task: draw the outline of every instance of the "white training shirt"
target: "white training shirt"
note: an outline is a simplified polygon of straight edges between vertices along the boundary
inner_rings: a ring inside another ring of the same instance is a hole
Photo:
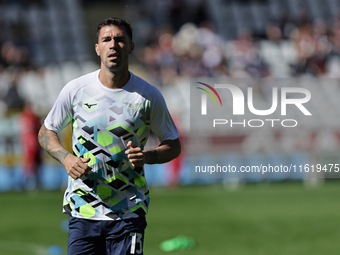
[[[137,168],[133,169],[125,153],[127,142],[131,141],[143,149],[151,131],[158,137],[161,142],[165,140],[174,140],[180,136],[170,115],[163,97],[157,88],[130,72],[130,79],[122,88],[112,89],[105,87],[99,80],[99,70],[70,81],[61,91],[54,105],[46,118],[44,123],[47,129],[60,133],[72,121],[73,139],[72,147],[74,156],[92,159],[87,163],[92,169],[90,173],[76,180],[69,177],[68,184],[64,197],[63,211],[74,217],[98,220],[116,220],[129,218],[144,217],[148,211],[149,199],[149,190],[145,179],[144,168]]]

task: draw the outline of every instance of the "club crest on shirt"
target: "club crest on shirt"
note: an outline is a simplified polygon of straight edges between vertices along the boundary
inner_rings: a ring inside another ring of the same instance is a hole
[[[128,113],[131,117],[132,116],[134,115],[136,111],[140,110],[142,105],[141,103],[137,103],[133,104],[127,102],[123,102],[126,106],[127,104],[128,109]]]

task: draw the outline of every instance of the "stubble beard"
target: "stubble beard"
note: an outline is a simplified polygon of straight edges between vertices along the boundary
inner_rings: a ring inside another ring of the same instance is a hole
[[[127,65],[128,65],[128,61],[125,61],[125,62],[120,59],[118,59],[117,63],[116,61],[112,62],[111,61],[107,61],[105,67],[113,73],[117,73],[124,70]]]

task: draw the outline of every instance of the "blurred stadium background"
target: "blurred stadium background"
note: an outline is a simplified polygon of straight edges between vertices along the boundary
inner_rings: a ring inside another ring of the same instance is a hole
[[[53,215],[56,222],[62,220],[63,215],[58,216],[62,196],[59,190],[67,184],[67,175],[62,166],[44,153],[40,173],[44,194],[30,193],[35,190],[36,182],[24,178],[22,146],[20,139],[21,126],[19,120],[25,102],[30,102],[34,111],[42,121],[50,109],[62,87],[72,79],[99,68],[99,61],[94,51],[96,25],[106,17],[116,16],[125,18],[131,22],[134,29],[135,52],[131,59],[131,70],[161,90],[173,115],[182,135],[183,153],[179,161],[163,165],[148,166],[146,172],[149,183],[154,189],[156,203],[152,205],[149,219],[151,232],[162,231],[162,226],[172,230],[162,235],[153,234],[148,250],[155,254],[159,251],[157,242],[181,233],[193,235],[198,232],[204,232],[208,226],[194,227],[201,218],[209,218],[209,212],[218,211],[221,218],[225,214],[235,221],[210,222],[215,230],[209,228],[203,239],[216,246],[198,246],[191,254],[226,254],[222,228],[231,228],[230,234],[237,232],[234,241],[227,242],[233,254],[321,254],[313,245],[318,244],[325,250],[328,243],[336,244],[335,238],[339,236],[329,220],[338,213],[337,196],[339,190],[336,179],[312,190],[304,189],[322,181],[318,178],[303,184],[300,177],[296,183],[272,183],[267,180],[257,185],[249,184],[232,193],[218,186],[233,187],[221,179],[192,179],[189,172],[188,145],[190,130],[188,101],[190,80],[201,77],[260,78],[293,78],[319,98],[312,105],[314,117],[309,122],[302,120],[303,129],[294,134],[274,129],[269,133],[206,134],[206,142],[213,145],[222,140],[226,149],[223,156],[234,162],[249,164],[265,158],[273,162],[302,163],[306,162],[339,163],[340,127],[339,108],[340,84],[340,0],[143,0],[112,1],[98,0],[0,0],[0,192],[0,201],[9,211],[12,206],[20,204],[32,210],[39,208],[38,201],[36,206],[30,207],[32,200],[48,201],[47,196],[56,197],[57,209],[45,213]],[[27,233],[18,226],[13,230],[9,224],[0,232],[0,254],[32,254],[1,249],[8,244],[36,243],[37,239],[24,237]],[[273,247],[238,230],[238,222],[247,231],[241,218],[248,215],[243,212],[259,208],[248,221],[252,234],[258,231],[259,237],[270,238],[265,230],[276,229]],[[172,214],[167,217],[174,226],[163,225],[159,213],[166,213],[156,204],[161,202],[163,195],[171,201],[161,205],[178,217],[178,221],[171,221]],[[259,86],[255,90],[258,100],[267,101],[268,88]],[[177,203],[182,207],[191,206],[182,218],[173,210]],[[69,149],[70,128],[63,132],[61,138]],[[303,228],[307,228],[315,234],[322,233],[321,239],[315,236],[308,239]],[[210,208],[197,207],[192,201],[205,204],[211,198]],[[289,217],[282,213],[277,214],[278,219],[270,212],[272,208],[276,212],[290,211]],[[326,228],[333,234],[328,242],[324,240]],[[64,245],[65,236],[61,233],[56,242]],[[200,159],[207,162],[215,156],[206,154]],[[3,225],[12,213],[4,213],[2,217]],[[228,209],[229,200],[236,209],[231,213]],[[47,238],[42,241],[45,245],[54,244]],[[169,192],[165,187],[182,186]],[[282,205],[276,200],[274,194],[283,199]],[[153,139],[149,140],[150,147],[158,143]],[[290,230],[296,238],[296,244],[290,236]],[[274,225],[265,227],[266,219]],[[324,230],[320,221],[326,218]],[[312,222],[316,224],[315,229],[309,229]],[[314,211],[315,204],[320,203],[318,210]],[[292,249],[280,247],[280,242]],[[29,229],[41,228],[33,224]],[[214,241],[213,235],[222,235]],[[330,254],[335,254],[334,249],[328,250]],[[200,201],[199,196],[203,196],[206,201]],[[284,187],[292,191],[287,194]],[[225,207],[219,207],[219,200]],[[282,229],[285,235],[277,233]],[[303,219],[299,225],[297,219]],[[41,250],[37,254],[46,254]]]

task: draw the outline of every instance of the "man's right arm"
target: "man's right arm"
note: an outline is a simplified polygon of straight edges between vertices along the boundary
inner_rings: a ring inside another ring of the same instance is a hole
[[[63,164],[68,174],[74,179],[76,179],[87,173],[92,169],[88,166],[84,163],[88,163],[90,161],[90,157],[86,159],[74,156],[61,145],[59,138],[56,132],[47,129],[43,123],[38,135],[39,142],[42,148],[51,156],[59,162]]]
[[[47,129],[44,124],[41,126],[38,136],[39,142],[41,146],[48,154],[61,163],[63,163],[64,159],[70,154],[61,144],[58,136],[56,132]]]

